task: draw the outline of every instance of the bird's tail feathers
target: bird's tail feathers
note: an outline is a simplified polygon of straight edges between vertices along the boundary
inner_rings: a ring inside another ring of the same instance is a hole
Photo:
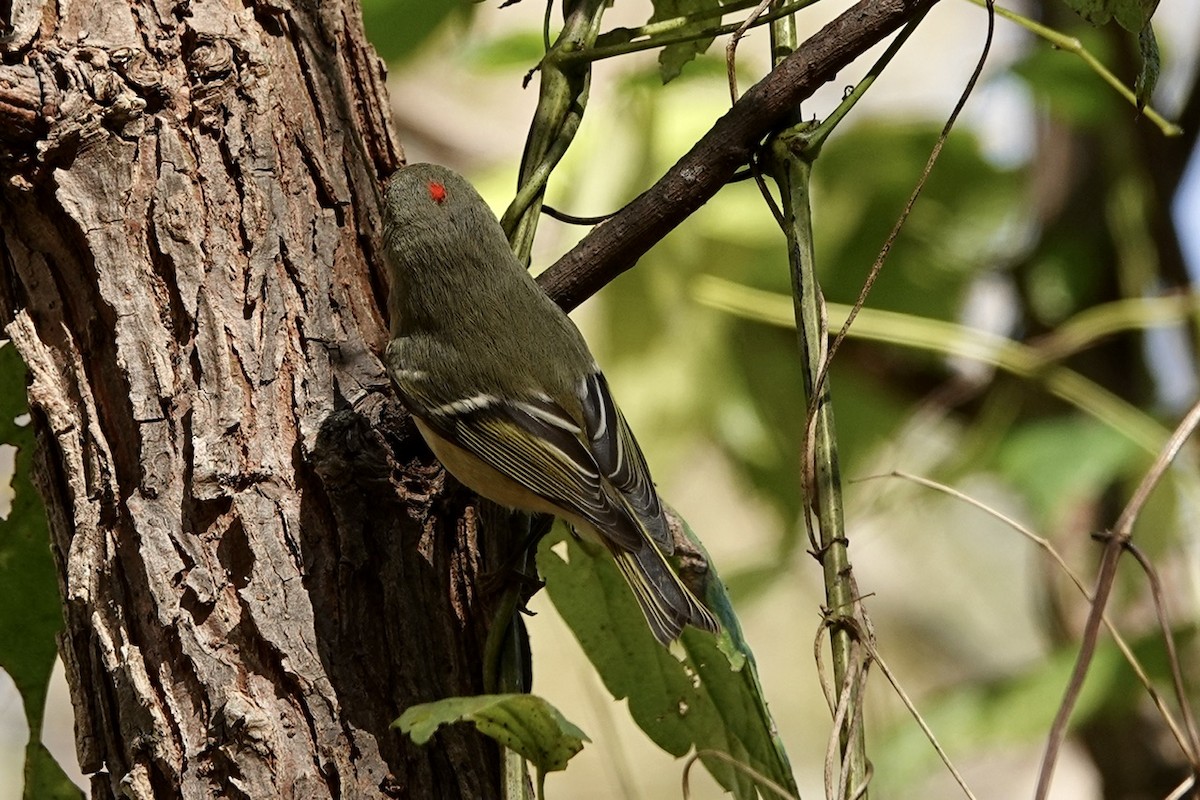
[[[618,551],[613,553],[616,564],[632,590],[655,638],[665,646],[678,637],[686,624],[714,633],[719,633],[720,625],[712,614],[681,581],[669,564],[661,551],[653,543],[646,541],[638,552]]]

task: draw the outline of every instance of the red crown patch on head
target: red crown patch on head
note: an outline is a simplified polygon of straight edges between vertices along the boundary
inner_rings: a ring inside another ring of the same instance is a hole
[[[428,185],[429,195],[434,202],[440,205],[446,200],[447,192],[444,184],[432,180]]]

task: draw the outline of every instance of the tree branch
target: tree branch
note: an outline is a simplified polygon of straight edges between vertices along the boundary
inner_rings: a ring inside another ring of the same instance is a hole
[[[839,70],[938,0],[862,0],[808,39],[800,48],[742,96],[734,106],[663,177],[606,222],[600,225],[538,278],[543,289],[567,311],[574,308],[620,274],[633,266],[651,247],[718,192],[740,166],[747,164],[755,146],[819,87],[834,78]]]

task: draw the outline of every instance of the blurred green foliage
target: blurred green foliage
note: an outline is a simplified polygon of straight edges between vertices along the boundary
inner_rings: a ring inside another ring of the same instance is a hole
[[[988,118],[1027,138],[1022,157],[996,157],[986,144],[1004,134],[959,123],[868,299],[868,306],[920,318],[983,325],[1038,349],[1055,327],[1088,308],[1181,284],[1158,260],[1130,261],[1162,231],[1149,225],[1170,198],[1154,198],[1140,147],[1134,112],[1082,60],[1032,39],[1005,63],[994,60],[973,104],[997,91],[1022,93],[1018,119]],[[722,314],[693,301],[695,281],[708,274],[767,291],[791,292],[783,239],[752,181],[730,185],[588,304],[579,318],[662,483],[679,487],[710,476],[692,475],[697,453],[719,452],[740,502],[769,510],[762,531],[722,530],[692,512],[688,518],[713,551],[740,556],[722,571],[741,610],[790,582],[814,582],[816,570],[804,558],[799,445],[805,412],[794,333]],[[1037,380],[1015,380],[986,363],[966,364],[936,353],[850,339],[830,372],[843,476],[853,478],[900,468],[964,486],[986,487],[1006,499],[1004,509],[1063,547],[1085,575],[1097,550],[1087,535],[1110,524],[1149,461],[1128,434],[1053,397]],[[927,576],[879,588],[875,625],[903,633],[926,631],[907,667],[921,676],[929,663],[950,664],[959,684],[929,705],[935,729],[962,755],[1005,742],[1036,743],[1057,705],[1075,647],[1058,639],[1084,603],[1059,608],[1024,597],[1035,614],[999,627],[1026,637],[1020,642],[982,640],[978,620],[1031,613],[1014,607],[1016,586],[1029,587],[1043,600],[1062,589],[1040,558],[1027,575],[954,575],[973,595],[936,600]],[[608,60],[578,137],[551,180],[547,202],[568,213],[595,214],[616,209],[650,185],[729,107],[723,62],[703,39],[659,55]],[[914,113],[864,118],[854,113],[821,152],[814,169],[816,250],[823,290],[829,301],[852,303],[919,174],[943,120]],[[985,569],[994,544],[957,543],[947,520],[921,515],[930,505],[928,491],[881,481],[849,491],[850,551],[870,567],[881,537],[940,543],[943,551],[910,554],[930,569]],[[1175,414],[1164,414],[1147,335],[1131,325],[1061,357],[1060,363],[1169,427]],[[1185,522],[1198,479],[1182,468],[1155,495],[1136,534],[1166,569],[1186,558]],[[934,767],[915,727],[906,721],[870,740],[881,788],[911,797]],[[517,80],[539,57],[540,32],[532,25],[523,34],[510,31],[466,58],[473,70]],[[1111,650],[1103,648],[1080,715],[1127,713],[1140,690]],[[1104,64],[1137,61],[1138,43],[1123,33],[1073,23],[1057,4],[1043,20],[1079,41]],[[1152,4],[1071,2],[1084,15],[1112,14],[1130,31],[1141,32]],[[664,0],[652,4],[653,21],[713,9],[716,0]],[[563,251],[584,232],[546,220],[541,233]],[[1153,629],[1138,626],[1138,653],[1153,662],[1162,649]],[[979,294],[1005,305],[999,320],[973,316]],[[1120,598],[1145,597],[1144,578],[1123,572]],[[1044,653],[1015,671],[1003,656],[1013,650]],[[743,88],[757,77],[745,56],[738,63]],[[911,617],[923,597],[937,621]],[[1184,359],[1169,366],[1196,378],[1195,363]],[[806,639],[809,633],[773,627],[773,635]],[[975,642],[972,659],[964,659],[963,641]],[[743,54],[766,40],[744,42]]]
[[[379,55],[387,62],[401,62],[413,57],[443,24],[455,19],[467,25],[478,6],[469,0],[361,0],[364,27]]]
[[[953,759],[960,759],[989,748],[999,749],[1038,739],[1049,727],[1076,657],[1074,645],[1056,650],[1044,662],[1019,674],[992,677],[938,693],[919,709]],[[1107,641],[1100,645],[1077,709],[1076,724],[1085,725],[1099,717],[1118,718],[1136,711],[1145,690],[1114,643]],[[898,719],[884,731],[880,760],[875,763],[881,780],[877,787],[884,796],[905,796],[904,789],[938,767],[935,752],[910,719]],[[1163,686],[1171,678],[1158,635],[1147,635],[1130,645],[1152,680]],[[1175,632],[1182,643],[1195,641],[1195,628],[1190,626]]]

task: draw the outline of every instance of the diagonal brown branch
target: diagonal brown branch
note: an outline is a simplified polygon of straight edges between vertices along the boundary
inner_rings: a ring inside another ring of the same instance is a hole
[[[538,278],[542,286],[564,309],[571,310],[630,267],[650,248],[707,201],[747,162],[755,147],[803,101],[857,57],[937,1],[933,0],[862,0],[811,37],[761,81],[753,86],[664,176],[605,223],[594,230]]]

